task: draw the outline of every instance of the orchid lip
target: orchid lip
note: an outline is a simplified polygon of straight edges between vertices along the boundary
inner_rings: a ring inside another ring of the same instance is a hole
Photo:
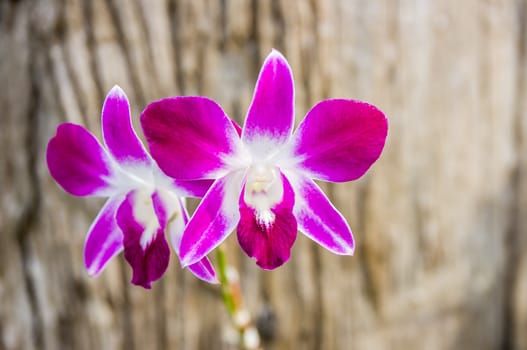
[[[264,269],[273,269],[285,263],[289,258],[291,248],[296,238],[297,224],[293,212],[295,195],[288,179],[275,167],[266,169],[269,175],[276,175],[276,177],[266,177],[266,192],[257,192],[258,196],[256,204],[247,202],[247,199],[254,201],[256,199],[251,197],[251,191],[246,191],[251,184],[247,183],[239,201],[240,219],[237,230],[238,241],[248,256],[256,258],[258,266]]]

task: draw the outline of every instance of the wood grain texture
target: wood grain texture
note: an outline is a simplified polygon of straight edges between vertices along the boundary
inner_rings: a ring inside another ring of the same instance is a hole
[[[129,94],[136,128],[139,114],[147,102],[171,95],[206,95],[218,101],[232,118],[243,121],[260,65],[272,47],[281,50],[288,59],[295,76],[297,123],[316,101],[333,96],[366,100],[385,110],[391,126],[383,157],[362,180],[345,184],[321,184],[351,224],[358,244],[354,257],[334,256],[300,235],[288,264],[273,272],[262,271],[241,252],[234,237],[227,242],[230,257],[240,269],[246,304],[258,323],[266,349],[527,349],[527,2],[523,0],[421,0],[250,0],[8,0],[0,2],[0,180],[1,188],[0,237],[0,349],[229,349],[224,339],[228,322],[217,287],[206,285],[180,269],[174,255],[167,274],[147,292],[128,283],[132,273],[122,257],[113,261],[98,279],[88,278],[83,266],[82,252],[86,230],[102,204],[101,200],[73,198],[61,190],[50,177],[45,162],[46,144],[61,121],[81,123],[100,136],[100,110],[105,93],[117,83]]]

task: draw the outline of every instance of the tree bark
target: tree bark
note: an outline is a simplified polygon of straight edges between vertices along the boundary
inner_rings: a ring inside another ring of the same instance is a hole
[[[167,274],[148,291],[130,285],[131,271],[122,256],[111,262],[99,278],[91,279],[84,270],[82,252],[86,231],[102,204],[101,200],[70,197],[56,185],[48,173],[45,158],[46,145],[59,123],[69,121],[82,124],[100,136],[100,111],[105,93],[116,83],[128,93],[137,130],[139,113],[149,101],[172,95],[205,95],[219,102],[229,115],[241,122],[249,104],[260,65],[273,46],[288,58],[295,77],[297,123],[318,100],[334,97],[366,100],[380,107],[388,116],[390,127],[385,153],[366,176],[352,183],[322,185],[336,207],[348,218],[358,243],[354,257],[335,256],[299,234],[290,262],[274,272],[261,271],[241,251],[234,237],[226,243],[230,257],[239,268],[246,304],[255,317],[267,349],[527,349],[527,54],[527,2],[523,0],[456,1],[329,0],[154,0],[7,0],[0,3],[0,145],[1,212],[0,217],[0,349],[227,349],[224,337],[228,322],[217,287],[204,284],[182,269],[173,255]]]

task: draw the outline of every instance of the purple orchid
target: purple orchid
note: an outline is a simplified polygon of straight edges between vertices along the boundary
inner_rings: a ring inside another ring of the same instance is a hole
[[[84,254],[85,264],[89,274],[95,276],[99,274],[107,264],[109,260],[124,249],[124,256],[133,269],[132,283],[149,289],[152,283],[162,276],[168,267],[170,252],[165,236],[165,229],[168,230],[173,248],[178,254],[183,230],[188,220],[188,215],[182,202],[182,196],[202,196],[210,185],[211,181],[176,182],[164,174],[149,155],[132,127],[129,103],[125,93],[116,85],[107,95],[102,112],[102,124],[103,138],[107,151],[92,134],[83,127],[72,123],[64,123],[58,126],[56,135],[50,140],[47,150],[47,163],[52,177],[68,192],[77,196],[100,196],[109,198],[90,227],[85,243]],[[216,283],[215,271],[207,258],[195,260],[189,268],[197,277],[208,282]]]
[[[150,104],[141,115],[141,122],[153,157],[165,173],[175,178],[184,180],[211,179],[215,180],[185,229],[181,243],[181,261],[184,266],[197,262],[215,248],[236,228],[238,240],[242,248],[263,269],[274,269],[288,260],[298,230],[335,254],[352,255],[354,250],[354,241],[350,227],[313,180],[340,182],[354,180],[362,176],[380,156],[387,136],[387,120],[382,112],[370,104],[353,100],[333,99],[320,102],[311,108],[293,135],[294,113],[294,84],[291,70],[285,58],[274,49],[263,64],[240,137],[221,107],[205,97],[177,97],[164,99]]]

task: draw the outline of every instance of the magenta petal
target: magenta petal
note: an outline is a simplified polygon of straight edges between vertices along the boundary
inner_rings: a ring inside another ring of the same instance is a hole
[[[243,173],[239,171],[231,173],[224,177],[216,180],[201,202],[193,216],[188,223],[181,239],[180,252],[181,265],[186,266],[198,262],[223,241],[231,232],[235,228],[239,218],[238,200],[242,185]]]
[[[140,205],[141,199],[136,199],[137,191],[132,191],[126,197],[117,212],[117,222],[123,233],[124,253],[125,258],[133,269],[133,274],[132,283],[143,287],[147,289],[151,289],[151,283],[159,279],[164,273],[168,266],[170,253],[167,241],[164,236],[164,227],[157,225],[152,225],[152,222],[145,223],[143,218],[136,218],[136,215],[147,216],[144,208],[139,207],[134,210],[134,206]],[[150,236],[150,239],[145,239],[144,235]],[[150,208],[153,213],[147,213],[154,215],[154,209]]]
[[[275,144],[283,144],[288,140],[291,134],[294,122],[294,88],[292,72],[285,58],[278,51],[273,50],[265,60],[257,81],[252,101],[248,111],[242,135],[242,140],[250,145],[252,142],[257,142],[263,138],[269,138],[273,140]]]
[[[297,178],[288,176],[292,182],[296,197],[296,201],[294,209],[294,214],[297,220],[300,231],[313,240],[332,252],[341,255],[352,255],[354,250],[354,241],[350,227],[341,213],[337,211],[322,191],[312,180],[305,178]]]
[[[167,212],[165,205],[159,193],[156,190],[151,196],[152,203],[154,211],[155,216],[157,217],[157,221],[159,226],[164,229],[167,225],[167,223],[169,219],[169,217],[172,213]],[[179,205],[179,200],[178,203]]]
[[[123,200],[123,196],[117,196],[109,199],[105,204],[94,221],[88,232],[84,248],[84,259],[86,268],[91,276],[97,276],[104,268],[109,261],[116,255],[122,251],[123,247],[123,236],[121,231],[117,224],[115,216],[118,207]]]
[[[293,213],[293,209],[295,198],[293,190],[286,178],[282,174],[282,180],[284,187],[283,200],[270,210],[275,216],[275,220],[271,225],[267,226],[263,225],[256,220],[255,210],[247,205],[244,200],[243,190],[239,200],[240,206],[240,221],[237,228],[237,235],[239,243],[248,256],[256,258],[257,265],[264,269],[270,270],[279,267],[289,259],[291,249],[296,239],[297,233],[297,223]]]
[[[195,276],[204,281],[210,283],[214,284],[218,284],[219,282],[216,275],[214,268],[209,259],[205,257],[198,262],[188,266],[188,268]]]
[[[321,101],[311,109],[299,126],[293,137],[294,152],[297,157],[302,160],[301,165],[314,178],[322,180],[338,182],[354,180],[362,176],[379,157],[385,144],[388,126],[386,117],[379,109],[367,103],[349,100],[336,99]]]
[[[241,128],[235,120],[231,119],[231,123],[232,123],[238,135],[239,136],[241,137],[242,130]]]
[[[112,191],[110,183],[113,174],[112,161],[106,151],[100,144],[96,138],[83,127],[72,123],[64,123],[58,126],[56,135],[50,140],[47,149],[47,162],[50,173],[57,183],[70,193],[77,196],[98,195],[111,195]]]
[[[191,180],[215,178],[217,174],[226,168],[225,157],[236,152],[239,142],[239,137],[233,124],[218,104],[211,100],[204,97],[173,97],[150,103],[141,115],[141,123],[152,155],[162,170],[170,176],[182,180]]]
[[[123,90],[116,85],[111,90],[108,94],[104,103],[102,113],[102,128],[104,141],[110,152],[119,163],[131,163],[139,161],[150,165],[150,159],[147,154],[145,149],[132,126],[129,102]]]
[[[188,214],[184,206],[181,204],[181,214],[172,219],[167,226],[173,248],[179,257],[181,238],[186,225],[188,221]],[[210,283],[217,284],[218,282],[215,271],[213,266],[207,257],[205,257],[198,262],[188,266],[188,268],[195,276],[204,281]]]
[[[173,182],[176,187],[180,190],[180,195],[184,197],[196,197],[200,198],[204,196],[213,183],[213,180],[202,180],[186,181],[174,180]]]

